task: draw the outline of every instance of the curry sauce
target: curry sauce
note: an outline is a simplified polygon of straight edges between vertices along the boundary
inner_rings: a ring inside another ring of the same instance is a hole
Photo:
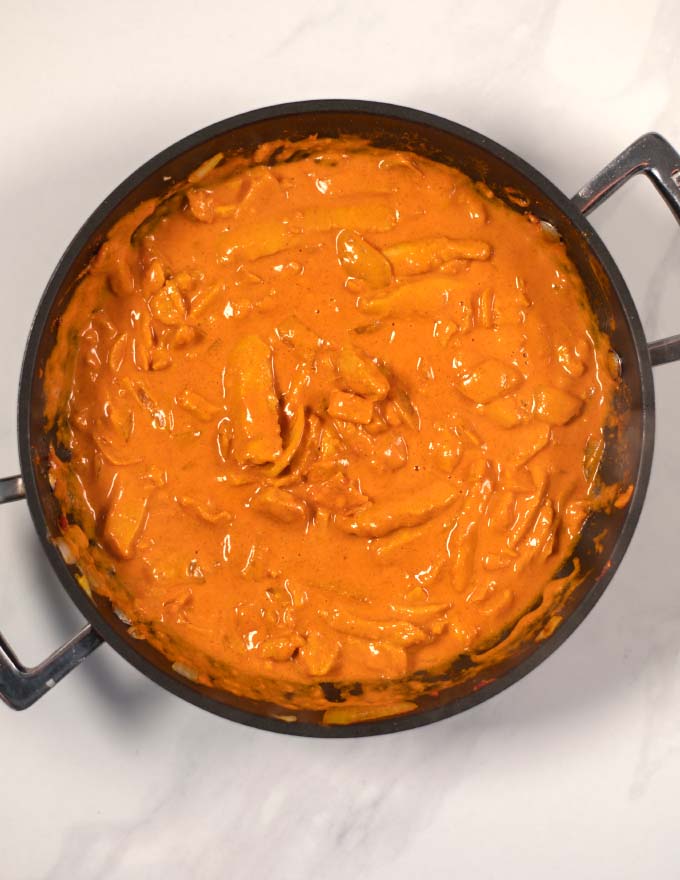
[[[302,144],[266,143],[250,158],[213,157],[161,199],[145,202],[115,225],[71,297],[45,374],[46,421],[58,436],[51,467],[52,486],[64,512],[62,551],[84,571],[88,587],[109,597],[135,636],[155,643],[188,677],[281,705],[326,707],[326,681],[384,685],[484,648],[536,604],[573,546],[596,499],[597,472],[617,378],[607,338],[597,330],[581,280],[556,234],[530,215],[518,212],[457,170],[408,153],[378,149],[356,141],[311,140]]]

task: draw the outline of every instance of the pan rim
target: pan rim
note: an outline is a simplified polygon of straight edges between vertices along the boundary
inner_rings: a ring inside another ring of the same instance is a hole
[[[624,556],[637,525],[648,486],[653,455],[655,411],[653,377],[647,343],[636,306],[619,269],[591,224],[553,183],[522,158],[482,134],[444,118],[402,105],[349,99],[326,99],[276,104],[226,118],[186,136],[149,159],[122,181],[97,207],[79,229],[57,263],[38,304],[25,346],[18,391],[18,440],[20,464],[31,518],[49,562],[73,603],[110,646],[147,677],[175,695],[213,713],[255,728],[296,735],[329,738],[355,737],[390,733],[422,726],[459,713],[494,696],[527,675],[559,647],[583,621],[604,592]],[[47,327],[50,309],[72,265],[92,237],[93,233],[131,191],[166,163],[211,138],[259,122],[292,116],[325,114],[359,114],[397,119],[450,133],[481,148],[531,180],[581,234],[604,269],[619,300],[634,344],[641,391],[641,448],[633,495],[607,567],[562,624],[527,656],[499,678],[472,693],[440,707],[344,727],[291,722],[238,709],[212,698],[173,678],[142,655],[112,627],[80,587],[50,538],[48,524],[40,498],[31,443],[31,399],[40,341]]]

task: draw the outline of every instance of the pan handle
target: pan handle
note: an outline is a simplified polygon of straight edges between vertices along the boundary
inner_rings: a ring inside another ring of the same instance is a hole
[[[87,624],[70,640],[37,666],[27,668],[21,664],[4,637],[0,634],[0,698],[13,709],[20,710],[30,706],[51,689],[54,685],[75,668],[93,651],[101,644],[102,638]],[[0,479],[0,504],[22,499],[26,496],[21,475]]]
[[[640,173],[647,175],[669,207],[675,218],[680,224],[680,155],[660,134],[651,132],[641,136],[607,165],[574,196],[572,200],[578,210],[585,215],[600,205],[631,177]],[[680,360],[680,334],[651,342],[648,347],[653,366]]]

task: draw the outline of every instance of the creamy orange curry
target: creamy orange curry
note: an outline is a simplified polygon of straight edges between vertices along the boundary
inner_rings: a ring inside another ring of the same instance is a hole
[[[393,680],[412,680],[417,671],[444,668],[460,655],[483,651],[537,602],[571,550],[596,497],[595,481],[617,376],[606,337],[598,333],[580,278],[554,231],[510,207],[457,170],[408,153],[377,149],[356,141],[311,140],[302,144],[266,143],[249,159],[214,156],[162,199],[145,202],[117,223],[81,280],[64,315],[45,376],[47,422],[60,439],[52,459],[52,484],[64,514],[62,552],[81,567],[83,586],[109,596],[134,635],[153,642],[190,678],[286,706],[328,707],[328,682],[362,683],[349,691],[357,704]]]

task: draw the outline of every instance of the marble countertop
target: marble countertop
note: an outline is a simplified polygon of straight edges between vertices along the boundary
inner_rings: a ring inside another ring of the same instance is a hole
[[[112,880],[120,878],[391,878],[627,878],[680,876],[677,793],[680,782],[680,585],[675,556],[679,529],[680,457],[678,453],[680,364],[656,370],[657,446],[647,502],[631,547],[610,588],[586,621],[557,653],[517,685],[470,712],[420,730],[365,740],[311,741],[257,731],[210,716],[158,689],[105,645],[33,708],[20,714],[0,706],[0,875],[8,880]],[[257,106],[312,97],[368,97],[419,107],[476,128],[521,154],[570,194],[639,134],[654,128],[680,147],[680,7],[674,0],[575,2],[361,3],[354,0],[248,4],[159,2],[106,4],[4,0],[0,60],[3,135],[0,139],[0,351],[0,474],[18,472],[14,410],[22,349],[35,308],[52,268],[80,223],[116,184],[148,157],[185,134],[214,121]],[[635,180],[592,217],[633,291],[649,338],[680,331],[680,231],[647,180]],[[4,572],[0,598],[0,627],[25,662],[34,664],[79,628],[79,618],[42,556],[25,504],[0,509],[0,552]]]

